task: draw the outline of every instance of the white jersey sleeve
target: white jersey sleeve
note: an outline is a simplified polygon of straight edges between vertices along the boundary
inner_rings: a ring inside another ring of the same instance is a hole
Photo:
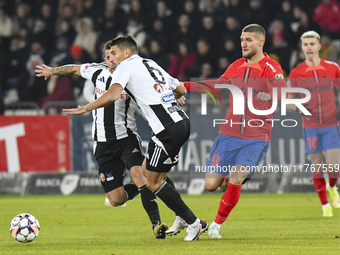
[[[123,90],[126,86],[129,80],[131,75],[131,71],[126,64],[126,61],[118,65],[112,75],[111,74],[113,84],[116,83],[120,84],[123,88]]]

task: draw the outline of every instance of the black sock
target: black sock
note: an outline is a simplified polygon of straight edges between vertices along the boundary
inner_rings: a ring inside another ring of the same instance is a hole
[[[167,176],[167,178],[165,180],[169,185],[175,189],[176,189],[174,184],[172,180]],[[178,216],[177,213],[176,216]]]
[[[159,225],[161,223],[160,218],[157,200],[156,196],[155,196],[145,185],[138,189],[141,195],[141,198],[143,206],[148,215],[153,226]]]
[[[189,224],[190,224],[194,223],[197,218],[194,214],[184,202],[181,197],[178,191],[177,191],[169,184],[165,181],[160,187],[158,187],[154,193],[155,194],[172,210],[174,211],[176,215],[180,216],[183,219]]]
[[[136,196],[140,193],[139,192],[137,186],[134,184],[128,184],[124,185],[125,196],[124,203],[125,203],[129,200],[131,200]]]

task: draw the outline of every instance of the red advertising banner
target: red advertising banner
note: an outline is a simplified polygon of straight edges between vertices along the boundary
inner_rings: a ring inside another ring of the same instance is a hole
[[[45,116],[0,116],[0,172],[9,172],[14,173],[18,172],[43,171],[53,172],[60,171],[70,171],[71,167],[70,142],[70,121],[68,116],[56,115],[47,115]]]

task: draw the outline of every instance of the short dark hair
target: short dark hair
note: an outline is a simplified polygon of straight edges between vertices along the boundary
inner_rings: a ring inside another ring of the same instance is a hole
[[[112,40],[108,41],[104,44],[102,53],[102,57],[105,58],[105,54],[106,50],[108,50],[112,47],[110,45],[111,41]]]
[[[130,35],[121,35],[111,40],[110,44],[110,48],[113,46],[118,46],[122,51],[127,48],[129,48],[133,54],[137,54],[138,52],[138,48],[137,43],[134,37]]]
[[[253,32],[264,37],[263,38],[267,37],[266,36],[265,29],[261,26],[257,24],[251,24],[247,25],[247,26],[243,28],[242,32]]]

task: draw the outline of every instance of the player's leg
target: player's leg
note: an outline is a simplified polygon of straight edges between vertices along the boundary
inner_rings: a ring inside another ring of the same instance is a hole
[[[97,162],[100,179],[104,190],[109,201],[112,206],[118,206],[124,204],[128,200],[133,199],[138,193],[138,189],[136,185],[132,184],[128,184],[123,187],[123,181],[125,168],[124,164],[117,155],[116,149],[118,142],[113,143],[105,142],[98,142],[95,146],[95,157]]]
[[[318,152],[316,153],[311,153],[309,154],[311,159],[311,165],[314,170],[314,172],[312,172],[313,180],[314,185],[322,206],[323,213],[323,217],[331,217],[333,216],[332,211],[332,209],[329,203],[328,203],[326,186],[326,182],[324,178],[324,174],[322,170],[323,159],[322,156],[322,152]]]
[[[322,128],[304,128],[304,133],[306,145],[306,153],[310,154],[311,162],[311,166],[310,168],[312,171],[313,182],[321,203],[324,217],[331,217],[333,216],[332,212],[332,208],[328,202],[327,196],[326,183],[324,177],[323,169],[322,142]]]
[[[148,155],[145,165],[142,166],[146,168],[147,178],[147,187],[151,190],[172,210],[188,224],[188,228],[187,230],[188,234],[184,241],[193,241],[198,239],[201,233],[203,233],[207,228],[208,224],[204,221],[200,221],[184,202],[181,197],[178,191],[165,181],[166,177],[172,166],[176,165],[178,161],[178,154],[181,147],[188,138],[190,134],[190,122],[185,120],[172,125],[162,132],[151,138],[148,149]]]
[[[152,225],[152,229],[157,239],[165,239],[165,231],[158,231],[158,230],[162,224],[161,223],[158,205],[156,197],[146,186],[146,178],[143,173],[142,164],[144,160],[144,154],[139,135],[137,133],[129,135],[123,151],[121,157],[125,165],[130,171],[131,176],[139,191],[141,195],[141,199],[144,209],[148,215]],[[165,229],[168,227],[164,226],[162,227]],[[157,229],[157,231],[154,230]]]
[[[258,165],[265,156],[267,152],[269,147],[269,143],[261,140],[251,140],[235,138],[230,138],[228,142],[233,142],[228,146],[232,147],[234,142],[234,150],[236,154],[234,157],[231,153],[227,153],[228,157],[223,157],[223,162],[227,162],[224,164],[228,164],[228,160],[224,160],[227,158],[232,162],[234,161],[230,160],[235,157],[235,166],[231,166],[230,172],[231,172],[227,190],[223,194],[221,199],[217,214],[214,221],[211,225],[209,229],[208,236],[211,238],[220,238],[222,237],[219,233],[220,228],[238,202],[240,197],[241,189],[241,185],[251,178],[251,177],[254,172],[254,167]]]
[[[215,191],[219,187],[220,187],[227,175],[229,179],[229,177],[231,166],[234,166],[237,152],[242,146],[235,138],[228,136],[219,134],[216,138],[212,147],[206,168],[205,185],[206,190],[211,192]]]
[[[340,208],[340,200],[336,185],[339,175],[339,164],[340,144],[338,132],[338,126],[333,126],[331,127],[323,128],[322,143],[323,149],[325,152],[325,161],[327,165],[329,181],[326,186],[330,196],[330,202],[332,206],[336,208]]]

